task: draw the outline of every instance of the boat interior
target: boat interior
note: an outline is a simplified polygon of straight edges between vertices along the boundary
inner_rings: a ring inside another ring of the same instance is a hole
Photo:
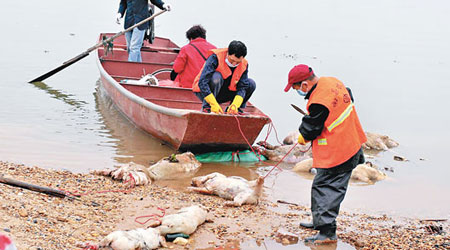
[[[202,102],[195,96],[190,88],[186,88],[176,87],[170,79],[170,72],[180,49],[175,43],[168,39],[156,36],[152,44],[145,40],[141,51],[142,63],[128,62],[128,53],[126,49],[126,43],[124,35],[115,39],[112,51],[105,52],[105,48],[98,48],[98,56],[105,71],[113,78],[125,88],[136,95],[141,97],[153,103],[170,108],[196,110],[201,111]],[[136,81],[149,74],[155,76],[158,81],[159,85],[143,85]],[[249,102],[246,107],[245,112],[250,115],[259,115],[266,116]],[[224,110],[229,104],[229,103],[220,104]],[[109,37],[114,34],[101,34],[100,41],[104,35]]]

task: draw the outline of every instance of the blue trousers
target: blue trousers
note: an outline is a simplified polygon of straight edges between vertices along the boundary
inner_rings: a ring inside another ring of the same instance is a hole
[[[215,72],[211,78],[211,81],[209,82],[209,86],[212,93],[215,97],[218,103],[223,103],[228,102],[232,102],[237,93],[236,91],[230,91],[228,88],[229,84],[225,84],[224,85],[225,81],[222,76],[219,72]],[[240,108],[245,108],[248,100],[249,100],[256,88],[256,84],[254,80],[248,78],[249,87],[245,89],[245,95],[243,98],[243,102]],[[206,108],[210,108],[210,106],[204,99],[204,95],[200,92],[193,92],[199,99],[203,101],[202,106],[202,110]]]
[[[135,62],[142,62],[141,54],[141,50],[140,52],[142,46],[145,33],[146,30],[139,30],[137,26],[131,31],[125,33],[125,34],[127,45],[127,49],[129,54],[128,61]]]

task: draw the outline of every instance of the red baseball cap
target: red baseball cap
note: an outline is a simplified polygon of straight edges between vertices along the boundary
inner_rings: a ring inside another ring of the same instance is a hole
[[[307,79],[314,74],[313,69],[308,66],[304,64],[300,64],[295,66],[290,70],[288,77],[288,83],[283,91],[288,92],[294,83],[297,83],[303,81]]]

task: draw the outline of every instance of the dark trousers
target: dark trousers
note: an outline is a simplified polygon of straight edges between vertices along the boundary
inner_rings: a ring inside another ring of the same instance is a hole
[[[209,86],[212,93],[215,97],[218,103],[222,103],[226,102],[233,101],[233,100],[237,93],[236,91],[231,91],[228,89],[229,81],[225,82],[222,76],[219,72],[215,72],[211,78],[211,81],[209,82]],[[245,95],[243,98],[243,102],[240,108],[245,108],[247,102],[250,98],[256,88],[256,84],[254,80],[248,78],[249,86],[245,90]],[[193,92],[199,99],[203,101],[202,105],[202,109],[210,108],[210,106],[204,99],[204,97],[201,92]],[[228,83],[228,84],[224,84],[224,83]]]
[[[336,229],[336,217],[338,216],[341,203],[344,199],[352,172],[352,171],[358,164],[365,163],[364,155],[361,148],[354,156],[344,163],[335,167],[326,169],[317,169],[317,173],[313,181],[311,192],[311,208],[314,228],[320,230]]]

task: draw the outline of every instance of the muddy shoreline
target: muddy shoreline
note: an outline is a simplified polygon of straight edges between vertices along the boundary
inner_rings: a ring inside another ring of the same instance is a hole
[[[34,166],[28,166],[0,161],[0,173],[9,178],[46,187],[83,194],[78,201],[55,197],[16,187],[0,184],[0,231],[11,236],[18,249],[82,249],[81,243],[91,242],[95,243],[114,230],[132,229],[145,226],[135,221],[144,222],[149,218],[143,216],[163,213],[160,209],[169,214],[182,207],[200,203],[208,209],[208,222],[200,226],[195,233],[191,235],[188,246],[169,244],[169,249],[213,249],[221,247],[225,249],[256,249],[247,247],[250,243],[265,250],[264,241],[275,242],[280,239],[276,236],[278,231],[284,230],[299,236],[297,247],[301,249],[317,249],[303,245],[302,239],[315,233],[311,230],[305,230],[298,227],[299,222],[310,219],[310,212],[308,207],[290,204],[274,203],[263,197],[258,206],[247,205],[237,208],[224,207],[222,198],[198,194],[173,189],[156,183],[150,186],[140,186],[129,189],[122,183],[100,176],[45,169]],[[349,249],[450,249],[450,225],[448,221],[440,222],[426,222],[411,218],[397,218],[359,213],[347,213],[344,208],[338,219],[338,230],[339,244]],[[276,249],[283,249],[283,243],[275,243]],[[326,249],[337,249],[332,246]]]

